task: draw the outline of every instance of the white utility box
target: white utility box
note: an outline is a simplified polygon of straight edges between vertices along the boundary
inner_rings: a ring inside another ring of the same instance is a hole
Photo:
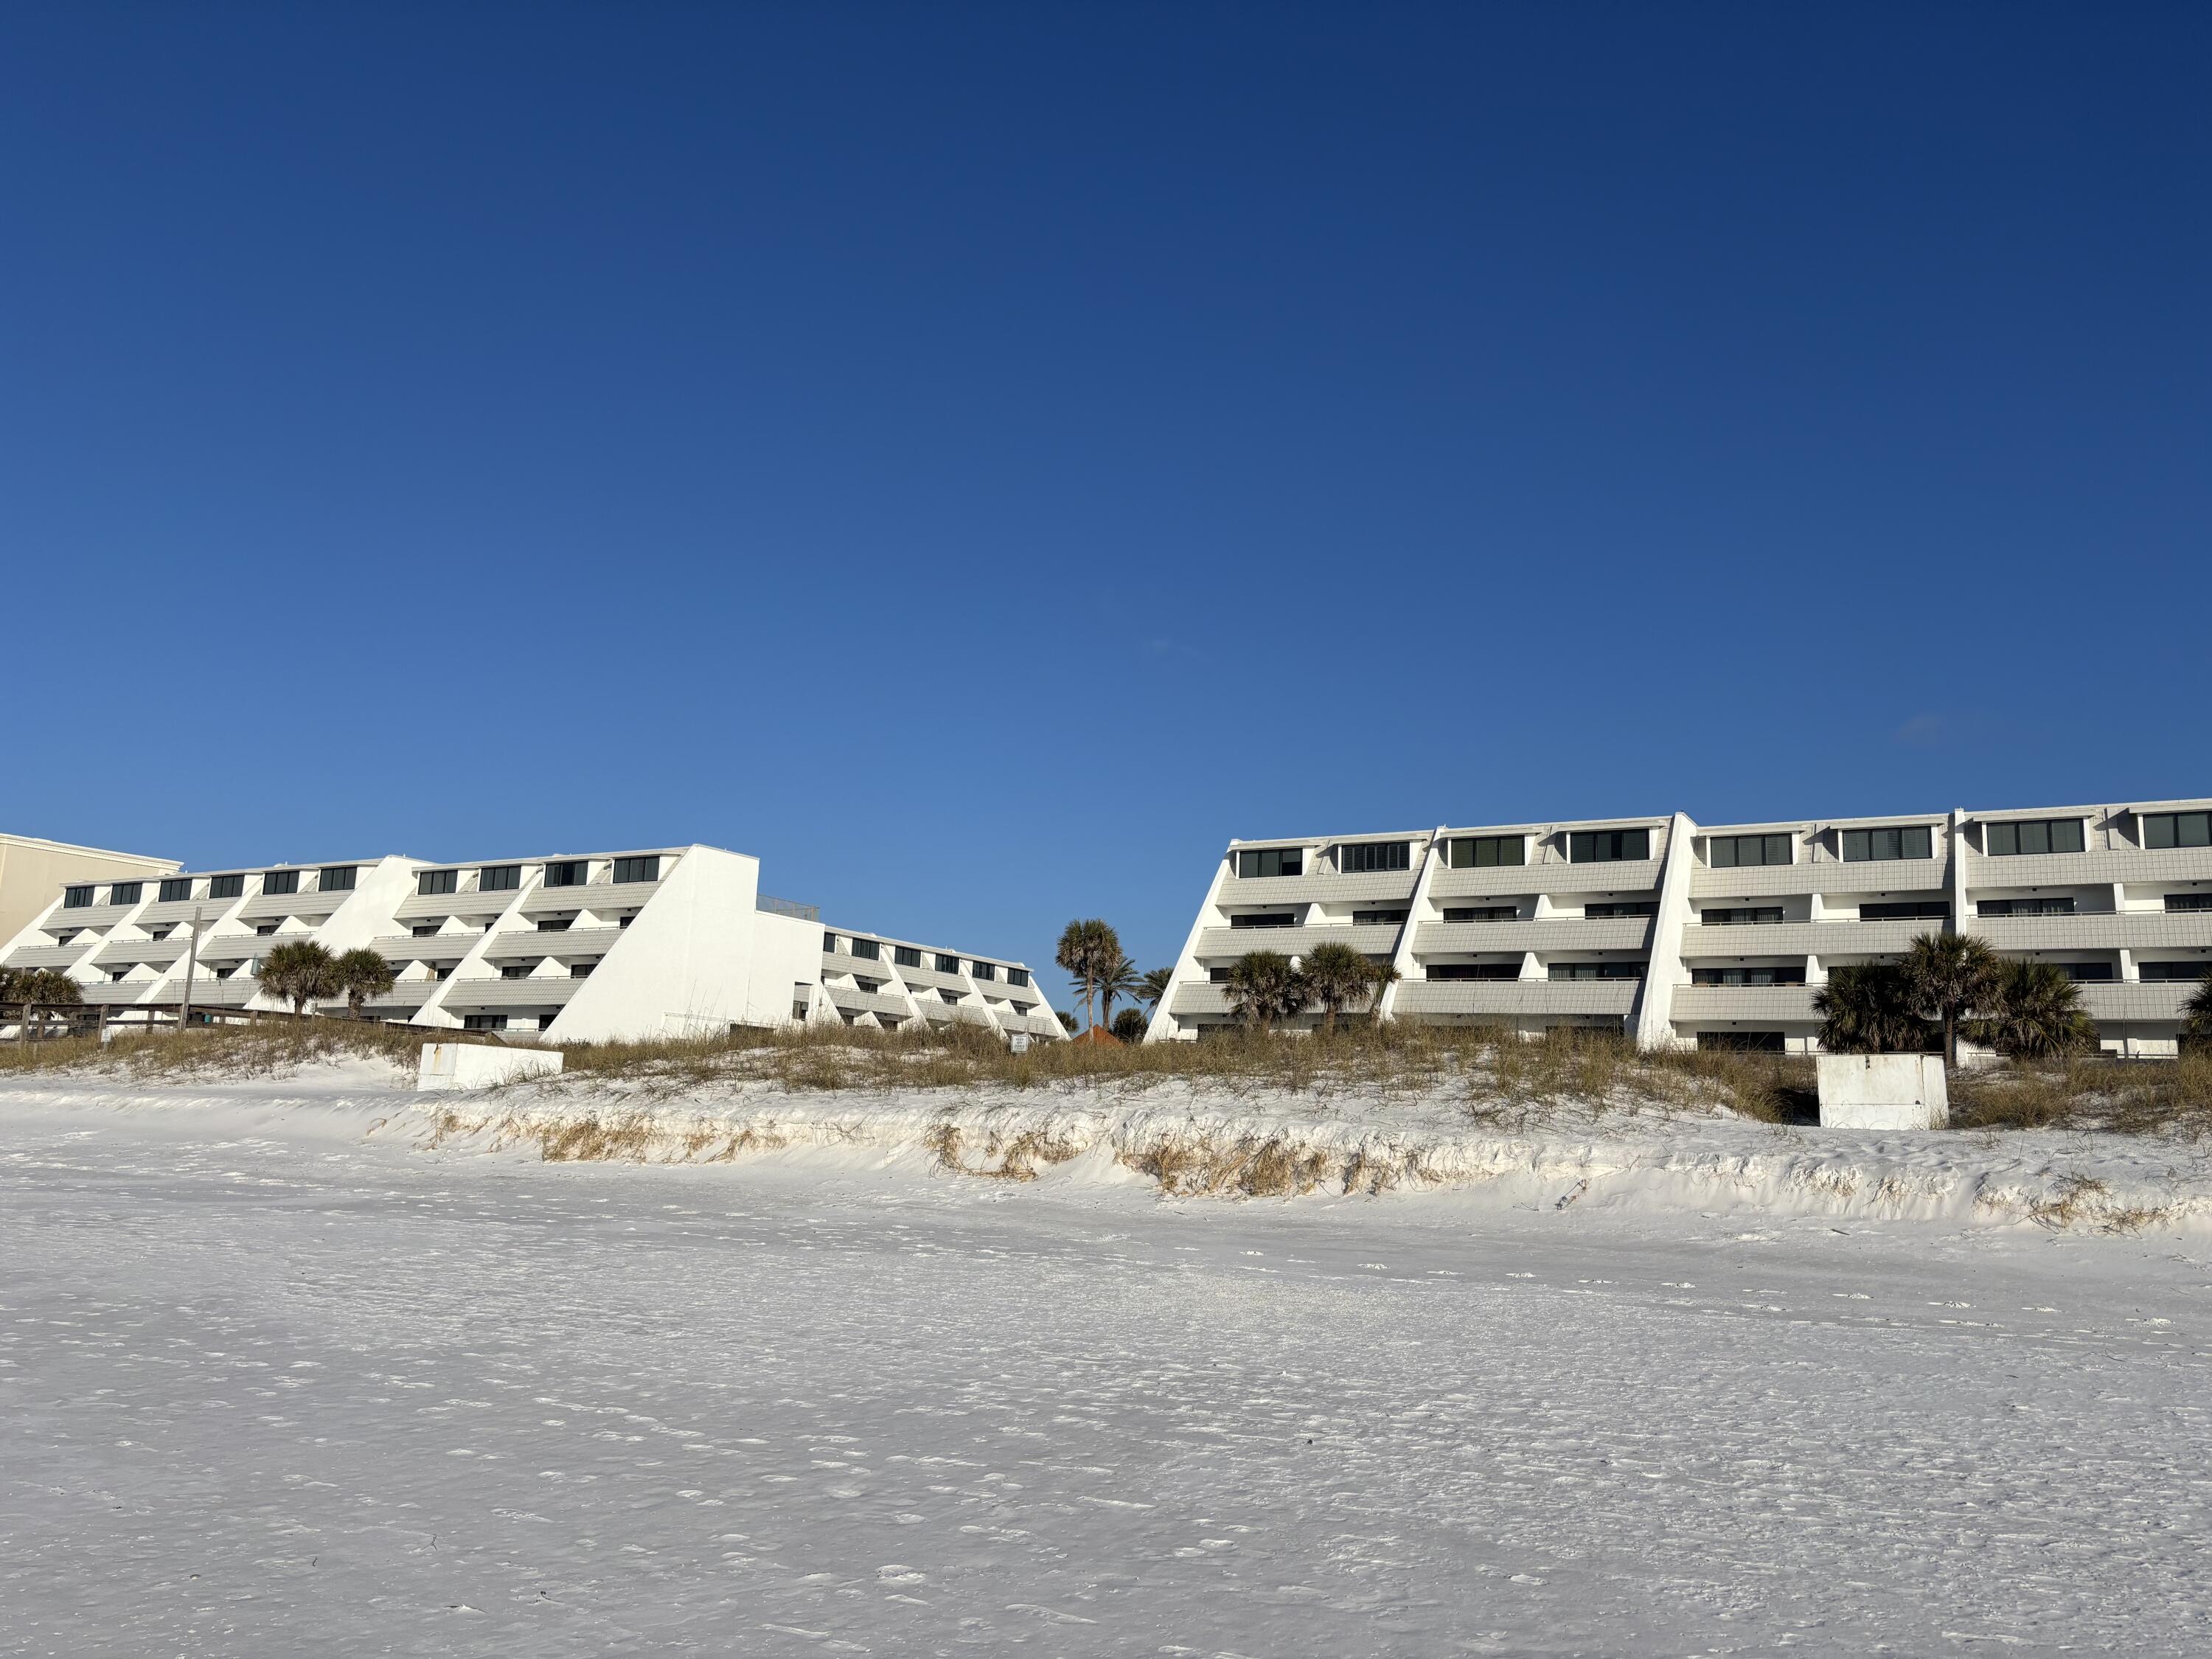
[[[417,1091],[484,1089],[532,1078],[557,1074],[562,1070],[563,1054],[555,1050],[495,1047],[483,1044],[428,1043],[422,1047],[418,1074]]]
[[[1947,1080],[1942,1057],[1930,1054],[1823,1054],[1817,1058],[1820,1119],[1822,1127],[1887,1129],[1944,1128],[1948,1122]]]

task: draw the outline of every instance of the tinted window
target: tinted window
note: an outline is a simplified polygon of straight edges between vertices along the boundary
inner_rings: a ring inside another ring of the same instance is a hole
[[[209,890],[209,898],[234,898],[242,896],[245,878],[242,873],[221,875],[211,878]]]
[[[2194,812],[2174,814],[2145,815],[2142,818],[2145,848],[2156,849],[2212,846],[2212,813]]]
[[[88,908],[94,904],[94,888],[90,885],[69,886],[64,890],[64,908]]]
[[[1006,973],[1006,982],[1012,986],[1025,988],[1030,985],[1030,976],[1028,969],[1011,968]]]
[[[824,933],[822,948],[824,954],[836,954],[838,951],[839,936],[833,933]]]
[[[1548,977],[1553,981],[1581,980],[1641,979],[1644,975],[1644,965],[1639,963],[1555,963],[1549,964]]]
[[[2169,893],[2165,896],[2164,907],[2166,913],[2180,913],[2212,911],[2212,892],[2193,892],[2190,893]]]
[[[2110,982],[2117,978],[2116,964],[2110,962],[2069,963],[2057,964],[2069,978],[2078,982]]]
[[[418,895],[426,896],[453,894],[457,890],[458,872],[451,870],[438,871],[424,871],[418,872]]]
[[[2197,981],[2204,978],[2212,967],[2212,963],[2179,961],[2146,962],[2140,964],[2140,976],[2144,982]]]
[[[318,875],[318,890],[324,892],[350,891],[356,890],[357,879],[357,866],[335,866],[320,869]]]
[[[1778,925],[1784,921],[1784,912],[1782,907],[1765,907],[1707,908],[1699,912],[1699,921],[1705,926]]]
[[[1800,965],[1790,967],[1736,967],[1692,969],[1692,984],[1698,986],[1752,987],[1781,985],[1802,985],[1806,982],[1804,968]]]
[[[992,981],[997,976],[994,964],[981,962],[970,962],[970,976],[978,981]]]
[[[158,897],[161,902],[172,902],[189,900],[191,896],[192,882],[190,878],[165,878],[161,883]]]
[[[2051,853],[2077,853],[2084,850],[2083,824],[2078,818],[2043,821],[1994,823],[1984,825],[1985,848],[1990,856],[2023,855]]]
[[[143,883],[131,882],[112,884],[110,891],[110,903],[117,905],[135,904],[140,901]]]
[[[1571,862],[1641,861],[1650,859],[1650,830],[1646,828],[1622,830],[1570,832],[1570,858]]]
[[[479,870],[479,891],[513,890],[520,887],[521,871],[520,866],[486,866]]]
[[[1908,826],[1846,830],[1842,835],[1843,858],[1847,861],[1866,861],[1929,859],[1932,854],[1932,831],[1929,826]]]
[[[880,960],[880,944],[876,940],[857,939],[851,940],[850,951],[854,957],[870,960]]]
[[[1425,976],[1431,981],[1497,981],[1518,979],[1520,964],[1510,963],[1432,963],[1426,968]]]
[[[1298,876],[1302,873],[1303,848],[1250,850],[1239,854],[1237,868],[1240,878],[1248,878]]]
[[[588,863],[583,860],[550,863],[545,866],[544,884],[549,887],[569,887],[586,884],[588,875]]]
[[[1448,844],[1447,856],[1449,867],[1458,868],[1520,866],[1525,863],[1525,836],[1510,836],[1453,838]]]
[[[2045,915],[2071,915],[2075,914],[2075,900],[2072,896],[1981,900],[1976,905],[1978,916],[1987,917]]]
[[[1766,865],[1786,865],[1791,862],[1791,837],[1788,833],[1712,837],[1708,844],[1709,866],[1718,868]]]
[[[1377,843],[1357,843],[1340,847],[1339,853],[1339,868],[1342,873],[1358,873],[1407,870],[1410,868],[1410,844],[1403,842]]]
[[[894,951],[894,959],[896,965],[905,967],[917,967],[921,966],[921,954],[919,950],[912,947],[895,946]]]
[[[650,882],[659,879],[659,855],[644,855],[615,860],[612,879],[618,884]]]
[[[1404,909],[1368,909],[1353,911],[1352,921],[1354,926],[1395,926],[1405,923],[1409,913]]]
[[[1231,927],[1237,929],[1290,927],[1297,924],[1296,912],[1279,912],[1234,915],[1230,919]]]
[[[295,894],[298,890],[299,872],[295,871],[267,872],[263,878],[262,894],[270,896]]]
[[[1656,901],[1599,902],[1586,904],[1584,914],[1587,919],[1610,919],[1654,916],[1656,910]]]
[[[1938,900],[1910,901],[1863,902],[1859,908],[1859,920],[1865,921],[1914,920],[1946,920],[1951,915],[1948,901]]]
[[[1448,923],[1472,923],[1507,922],[1518,919],[1517,907],[1509,904],[1497,906],[1448,908],[1443,912],[1443,920]]]
[[[954,956],[937,953],[933,957],[934,970],[940,973],[957,975],[959,971],[959,959]]]

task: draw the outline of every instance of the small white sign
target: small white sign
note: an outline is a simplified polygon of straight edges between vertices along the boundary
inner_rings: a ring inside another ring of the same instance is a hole
[[[1022,1054],[1026,1052],[1030,1043],[1030,1036],[1024,1032],[1010,1033],[1009,1042],[1011,1051],[1015,1054]]]

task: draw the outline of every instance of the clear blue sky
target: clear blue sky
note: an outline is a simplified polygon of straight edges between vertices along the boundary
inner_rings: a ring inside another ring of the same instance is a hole
[[[0,827],[214,864],[400,852],[447,858],[706,841],[761,855],[766,886],[854,923],[1046,961],[1065,919],[1106,915],[1146,966],[1174,950],[1226,837],[1685,809],[1708,820],[2212,793],[2204,695],[2212,598],[2212,9],[1791,6],[10,7],[0,19]]]

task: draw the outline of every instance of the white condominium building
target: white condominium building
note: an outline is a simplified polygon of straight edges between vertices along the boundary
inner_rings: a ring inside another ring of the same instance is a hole
[[[1813,998],[1834,966],[1899,959],[1917,933],[1950,930],[1981,936],[2002,956],[2052,961],[2075,980],[2106,1051],[2131,1056],[2173,1054],[2185,1001],[2212,963],[2212,800],[2190,800],[1748,824],[1700,825],[1684,815],[1232,842],[1221,857],[1151,1029],[1150,1040],[1192,1039],[1231,1019],[1224,984],[1231,963],[1255,949],[1292,956],[1334,940],[1399,970],[1376,1010],[1381,1018],[1499,1024],[1532,1033],[1561,1024],[1629,1032],[1642,1046],[1694,1045],[1818,1051]]]
[[[815,908],[761,895],[756,858],[700,845],[444,865],[400,856],[66,884],[0,951],[0,968],[60,969],[77,981],[86,1000],[122,1006],[182,1001],[195,917],[199,933],[191,1000],[200,1008],[289,1006],[261,991],[258,966],[275,945],[312,939],[336,955],[362,945],[378,951],[398,971],[393,991],[368,1006],[374,1017],[435,1028],[542,1033],[546,1042],[622,1040],[817,1022],[892,1029],[911,1023],[968,1023],[1048,1038],[1064,1033],[1024,963],[823,927]]]

